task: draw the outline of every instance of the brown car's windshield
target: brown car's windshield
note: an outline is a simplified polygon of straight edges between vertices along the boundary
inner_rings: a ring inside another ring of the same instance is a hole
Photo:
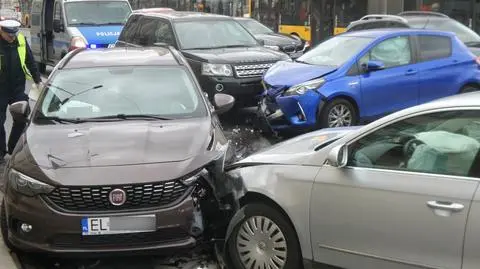
[[[195,85],[192,77],[183,67],[162,67],[138,66],[136,67],[106,67],[84,68],[60,71],[53,77],[39,101],[37,116],[50,118],[73,119],[84,119],[113,116],[121,114],[126,115],[148,115],[175,119],[180,118],[203,117],[208,115],[206,105]]]

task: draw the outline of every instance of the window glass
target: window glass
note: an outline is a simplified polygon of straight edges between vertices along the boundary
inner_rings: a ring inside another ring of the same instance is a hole
[[[229,46],[238,47],[247,47],[258,46],[258,43],[254,37],[243,27],[236,20],[207,20],[195,21],[175,22],[174,27],[182,49],[193,49],[212,48],[231,47]]]
[[[132,43],[134,42],[134,38],[138,28],[138,23],[140,16],[136,15],[131,15],[128,20],[119,37],[119,40],[125,42]]]
[[[61,6],[59,2],[55,2],[54,15],[54,19],[56,20],[60,20],[61,24],[63,21],[61,18],[61,14],[62,14],[61,10]]]
[[[420,53],[419,58],[420,61],[427,61],[437,59],[450,57],[452,50],[452,43],[450,37],[440,36],[420,35],[422,36],[418,36],[418,40]]]
[[[167,22],[162,20],[158,20],[157,25],[157,27],[155,31],[155,42],[161,43],[165,43],[170,45],[175,46],[175,40],[174,36],[173,31],[170,24]]]
[[[66,15],[69,26],[84,25],[116,25],[114,24],[124,25],[128,17],[131,13],[131,9],[128,2],[120,1],[75,1],[73,2],[66,2],[65,5]]]
[[[337,67],[342,65],[357,54],[369,44],[373,40],[370,38],[351,36],[345,35],[347,36],[337,36],[333,37],[326,41],[321,43],[317,46],[306,53],[297,59],[299,61],[315,65],[320,65],[333,66]]]
[[[470,176],[470,170],[474,167],[480,147],[480,111],[454,111],[450,112],[440,112],[417,116],[397,122],[374,132],[354,142],[349,148],[349,166],[364,167],[442,174],[449,175]]]
[[[200,91],[196,88],[192,77],[184,67],[136,66],[134,67],[101,67],[64,70],[57,73],[52,79],[50,87],[46,90],[38,108],[40,115],[48,117],[56,117],[69,119],[102,117],[120,114],[126,114],[130,115],[141,114],[158,115],[173,118],[181,118],[202,117],[207,115],[206,105],[202,100]]]
[[[364,65],[369,61],[379,61],[383,62],[386,68],[388,68],[405,65],[411,63],[412,59],[410,44],[408,36],[400,36],[398,37],[392,38],[385,40],[378,44],[365,54],[359,61],[360,66]]]
[[[150,17],[143,16],[139,21],[139,25],[134,40],[132,43],[143,46],[149,46],[153,45],[156,41],[156,33],[158,21],[157,19]]]

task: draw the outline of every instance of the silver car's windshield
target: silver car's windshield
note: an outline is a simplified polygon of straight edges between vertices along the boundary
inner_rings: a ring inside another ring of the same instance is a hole
[[[180,22],[174,23],[174,27],[180,42],[180,47],[183,49],[207,49],[214,48],[237,47],[247,47],[258,46],[258,43],[254,37],[244,28],[237,22],[233,20],[226,20],[222,21],[214,20],[209,21],[196,21]]]
[[[337,67],[341,66],[368,45],[374,39],[370,38],[353,36],[336,36],[320,44],[313,49],[303,55],[296,60],[308,64],[317,65],[333,66]]]
[[[87,119],[120,115],[147,115],[172,118],[183,118],[202,117],[207,115],[207,109],[200,92],[196,87],[192,77],[183,67],[167,67],[138,66],[134,67],[104,67],[84,68],[60,71],[51,80],[39,101],[38,114],[42,117],[68,119]]]
[[[76,2],[65,2],[65,10],[67,21],[69,26],[90,25],[123,25],[132,11],[127,1],[83,1],[79,2],[75,1]]]

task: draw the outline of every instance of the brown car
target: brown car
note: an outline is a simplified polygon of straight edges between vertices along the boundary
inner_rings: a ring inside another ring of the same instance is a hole
[[[64,254],[81,253],[128,252],[140,250],[172,251],[197,246],[210,228],[207,220],[220,216],[219,212],[203,210],[220,208],[210,198],[215,174],[229,159],[228,141],[223,134],[217,115],[230,109],[234,102],[233,97],[223,94],[214,95],[215,106],[211,105],[198,83],[190,67],[181,54],[169,47],[124,48],[89,50],[80,49],[68,54],[52,73],[28,119],[29,124],[6,167],[5,186],[1,213],[1,231],[6,245],[15,250]],[[20,103],[11,107],[12,114],[17,117],[28,114],[28,105]]]

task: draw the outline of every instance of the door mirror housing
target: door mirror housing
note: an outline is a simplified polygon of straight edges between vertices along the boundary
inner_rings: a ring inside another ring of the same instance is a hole
[[[232,109],[235,103],[235,99],[233,96],[226,94],[218,93],[214,95],[214,104],[215,108],[214,113],[219,115],[224,113]]]
[[[24,122],[28,120],[28,117],[30,113],[30,109],[28,101],[21,101],[13,103],[9,106],[9,110],[11,114],[14,121]]]
[[[61,20],[59,19],[55,19],[53,22],[53,27],[55,32],[63,32],[65,30],[64,27],[64,26]]]
[[[332,148],[327,157],[328,164],[329,164],[335,167],[339,167],[340,168],[346,166],[348,161],[348,149],[347,145],[343,144],[342,145],[334,146],[336,147]]]
[[[366,72],[376,71],[385,69],[385,64],[381,61],[368,61],[363,67]]]
[[[262,46],[266,45],[265,44],[265,41],[262,39],[257,39],[258,43]]]

